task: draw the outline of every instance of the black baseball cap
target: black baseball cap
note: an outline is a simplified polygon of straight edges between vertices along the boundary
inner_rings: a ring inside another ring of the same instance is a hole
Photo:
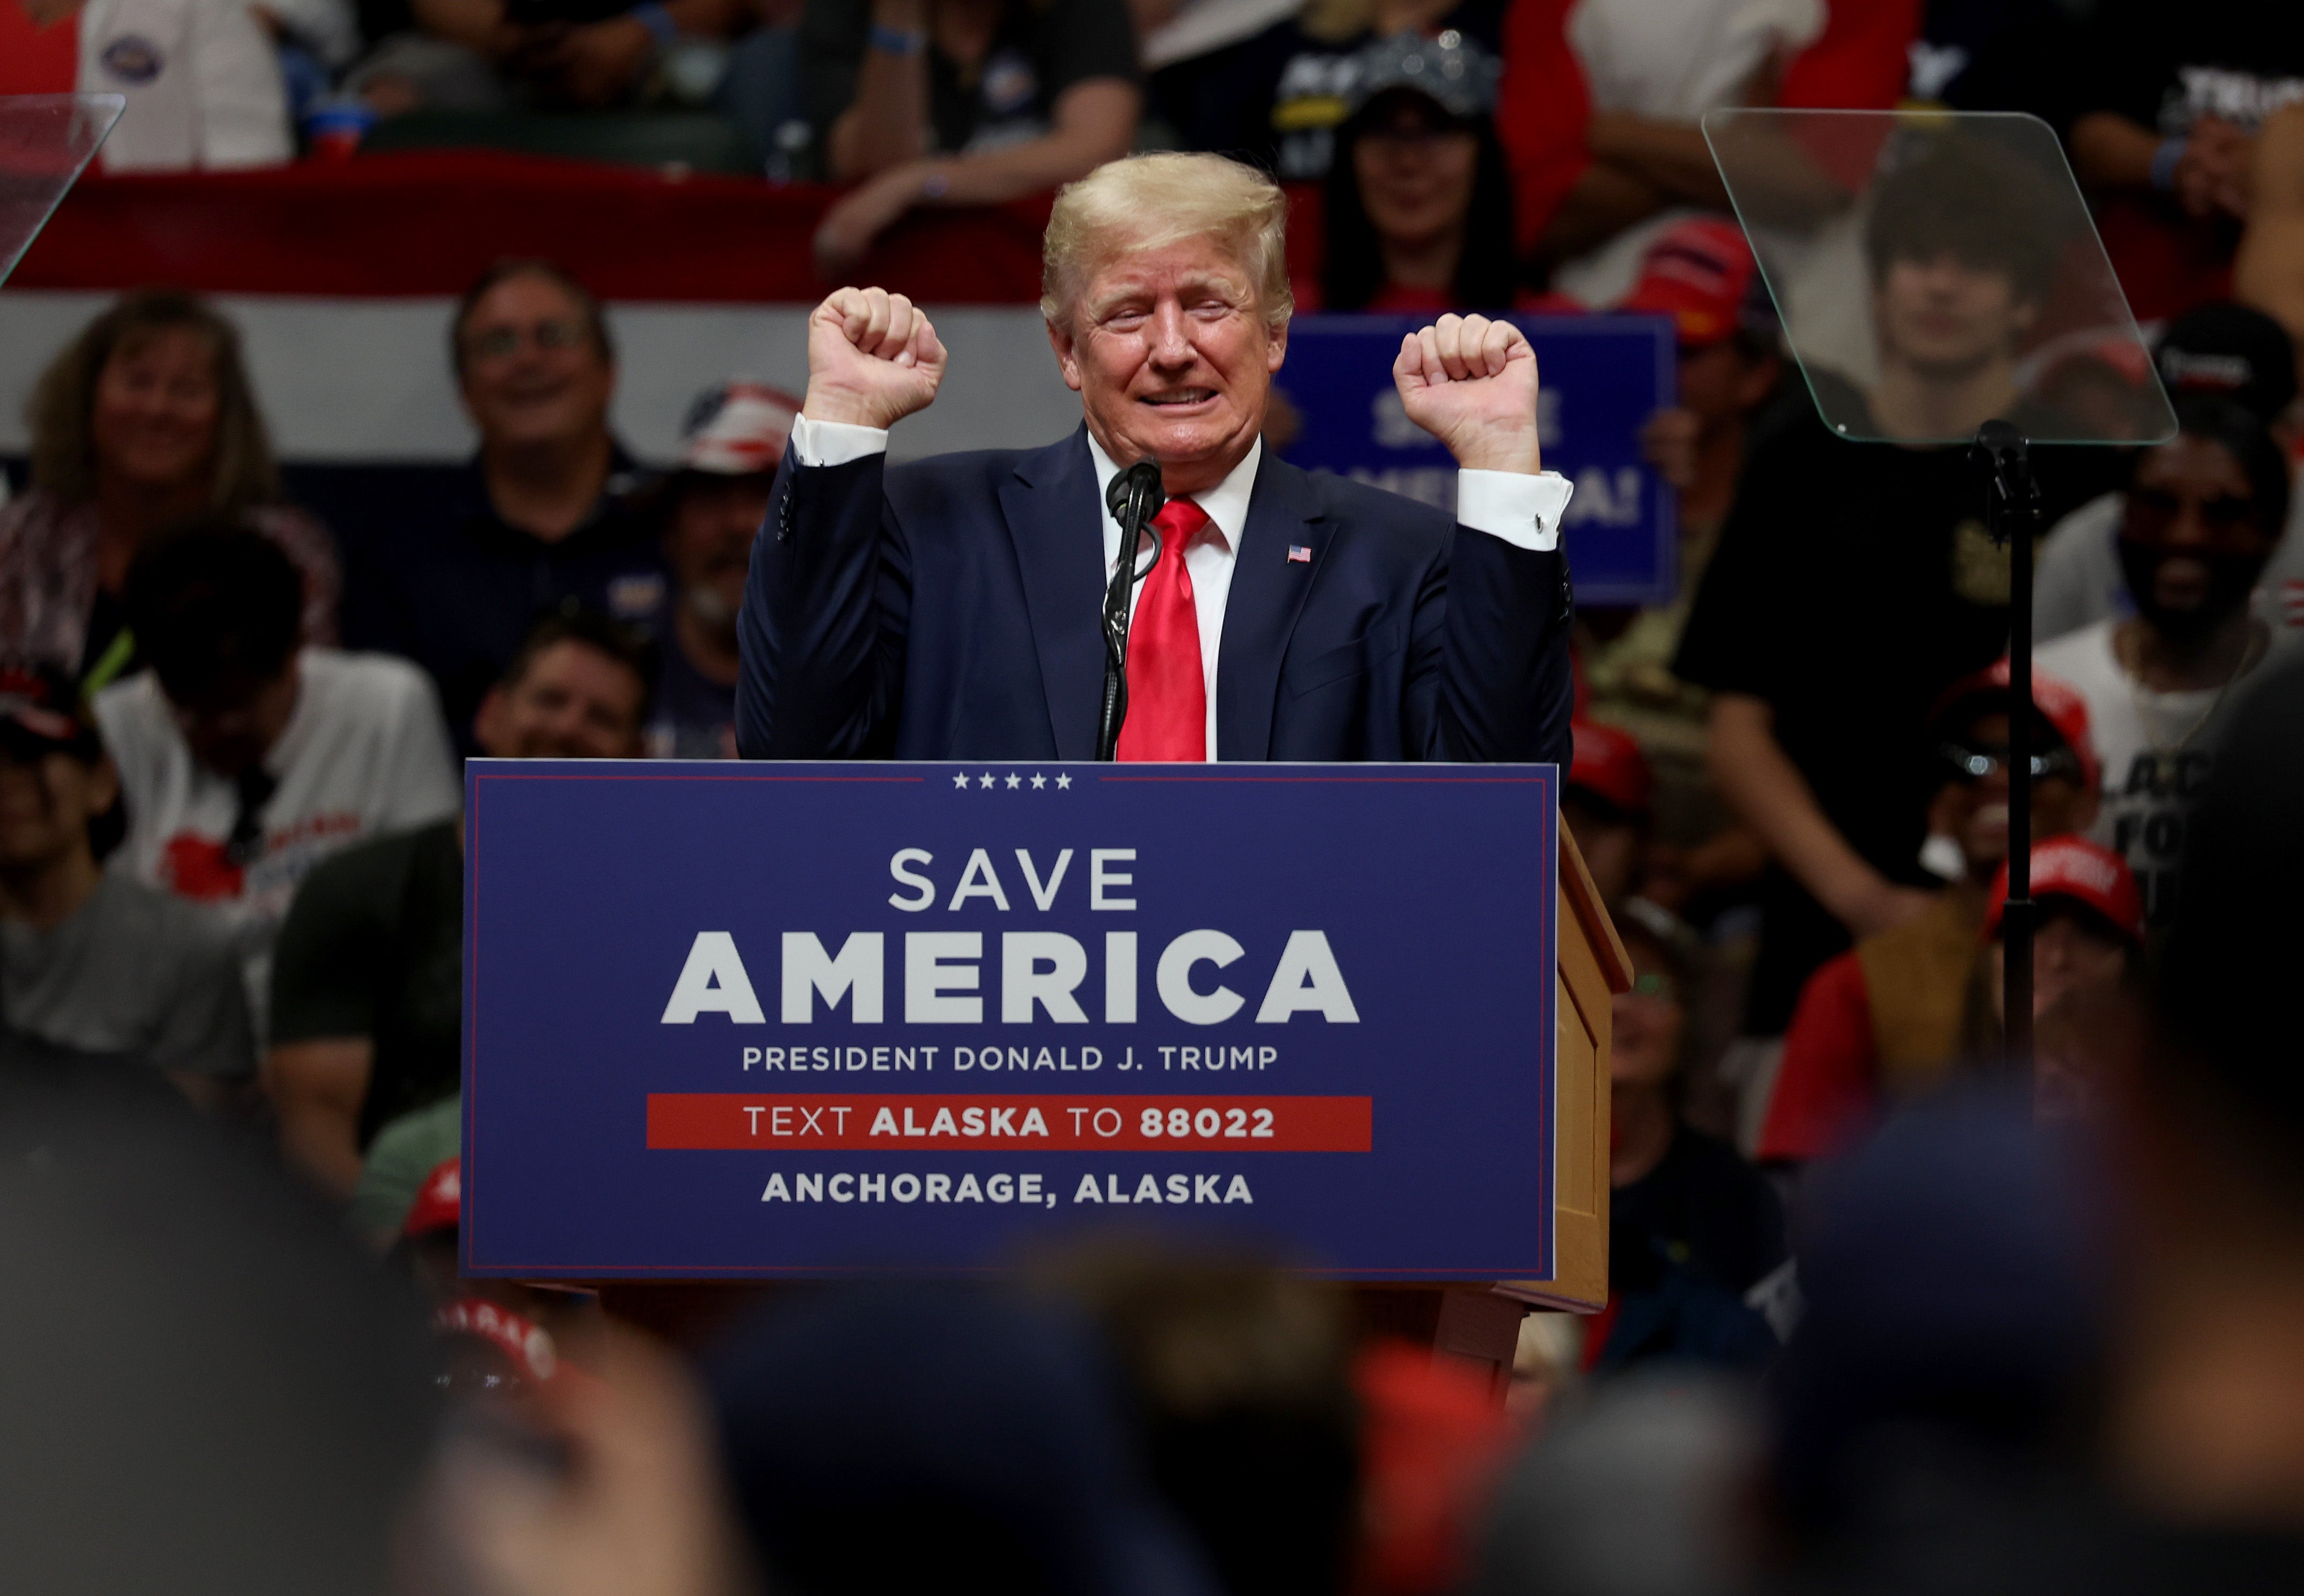
[[[2199,393],[2227,396],[2268,426],[2279,418],[2297,397],[2299,392],[2294,346],[2282,324],[2260,311],[2232,302],[2213,302],[2190,311],[2168,323],[2158,342],[2155,357],[2163,381],[2172,399]]]

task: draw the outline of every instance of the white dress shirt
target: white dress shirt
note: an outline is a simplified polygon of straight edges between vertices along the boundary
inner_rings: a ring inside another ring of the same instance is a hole
[[[1183,554],[1193,590],[1207,705],[1206,758],[1217,759],[1216,690],[1224,609],[1262,452],[1260,437],[1240,463],[1216,487],[1187,496],[1210,518]],[[1459,472],[1457,521],[1531,552],[1548,552],[1557,547],[1560,519],[1572,494],[1572,485],[1554,472],[1529,474],[1467,469]],[[844,423],[816,421],[803,415],[793,422],[789,443],[802,464],[821,467],[841,465],[887,449],[888,431]],[[1097,478],[1104,571],[1107,583],[1117,567],[1122,534],[1105,496],[1120,469],[1089,435],[1088,445]],[[1131,613],[1140,582],[1131,588]]]

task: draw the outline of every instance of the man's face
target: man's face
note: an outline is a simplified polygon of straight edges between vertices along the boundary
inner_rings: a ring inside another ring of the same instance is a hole
[[[1883,358],[1898,361],[1944,382],[1962,378],[1995,361],[2012,359],[2020,341],[2037,319],[2037,304],[2020,296],[2014,278],[2002,267],[1976,266],[1946,250],[1930,258],[1901,258],[1891,260],[1875,291],[1875,321]]]
[[[1636,889],[1646,862],[1646,833],[1642,825],[1608,805],[1590,802],[1579,789],[1571,788],[1560,799],[1561,819],[1569,829],[1605,901],[1612,902]]]
[[[181,702],[169,697],[170,713],[191,753],[204,766],[231,780],[261,761],[284,731],[294,707],[298,688],[297,664],[293,654],[279,671],[271,677],[258,677],[245,671],[229,671],[199,699]]]
[[[2123,563],[2140,613],[2171,635],[2197,636],[2243,605],[2280,536],[2255,510],[2252,485],[2239,460],[2221,443],[2181,434],[2140,457],[2127,498],[2120,536]]]
[[[1070,317],[1048,328],[1066,383],[1082,395],[1088,428],[1107,454],[1123,467],[1148,457],[1161,462],[1165,490],[1172,495],[1214,487],[1245,455],[1263,426],[1272,376],[1285,358],[1286,328],[1264,322],[1254,282],[1224,240],[1205,236],[1145,251],[1122,253],[1087,283]]]
[[[679,498],[665,533],[665,554],[676,584],[681,605],[712,632],[732,636],[743,595],[750,549],[767,511],[775,474],[759,473],[741,477],[718,477],[690,473],[679,486]]]
[[[492,689],[481,705],[474,725],[479,743],[489,756],[508,758],[553,757],[566,758],[630,757],[640,753],[645,686],[622,662],[585,643],[568,638],[538,652],[518,681]]]
[[[515,448],[571,443],[606,434],[606,418],[614,384],[614,369],[591,336],[581,308],[559,284],[541,276],[522,274],[496,283],[475,305],[460,335],[463,366],[461,391],[485,446]]]
[[[1930,814],[1930,831],[1955,838],[1974,875],[1986,880],[2007,857],[2010,834],[2010,781],[2006,764],[2011,723],[2006,713],[1979,715],[1952,739],[1957,747],[1994,759],[1994,767],[1982,776],[1951,781],[1940,790]],[[2034,840],[2080,832],[2094,823],[2098,795],[2075,776],[2057,768],[2034,780],[2031,790],[2031,829]]]
[[[1740,418],[1767,398],[1779,373],[1775,358],[1748,359],[1733,337],[1695,347],[1682,347],[1679,356],[1679,404],[1697,416],[1707,435]]]
[[[122,340],[98,374],[90,410],[90,443],[99,474],[140,487],[166,489],[205,479],[214,465],[221,400],[216,377],[216,351],[205,334],[190,327],[174,326]]]
[[[86,846],[89,819],[108,809],[117,796],[117,781],[108,759],[88,762],[61,750],[0,745],[0,870],[24,870],[47,866]]]
[[[2125,974],[2129,945],[2093,916],[2074,913],[2071,899],[2044,898],[2033,937],[2033,1009],[2036,1020],[2074,996],[2114,990]],[[1995,1014],[2004,1021],[2004,942],[1992,942],[1990,988]]]

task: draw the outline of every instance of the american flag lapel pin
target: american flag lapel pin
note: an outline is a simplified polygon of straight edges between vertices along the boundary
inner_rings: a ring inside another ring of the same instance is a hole
[[[1292,545],[1287,547],[1286,562],[1292,563],[1309,563],[1311,557],[1311,551],[1309,545]]]

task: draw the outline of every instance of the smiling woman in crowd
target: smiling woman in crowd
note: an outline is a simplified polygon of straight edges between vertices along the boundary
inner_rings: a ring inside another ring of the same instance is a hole
[[[1326,251],[1317,308],[1415,314],[1511,308],[1519,298],[1509,177],[1492,122],[1501,65],[1476,42],[1451,32],[1436,40],[1406,32],[1369,45],[1360,55],[1353,114],[1340,129],[1326,189]]]
[[[127,295],[83,329],[43,372],[26,410],[31,438],[31,491],[0,510],[0,656],[49,664],[77,678],[89,694],[122,674],[136,661],[120,597],[135,555],[172,528],[212,511],[239,518],[280,546],[302,577],[304,640],[334,643],[340,575],[331,540],[318,521],[282,502],[278,475],[231,323],[195,298],[174,291],[147,291]]]

